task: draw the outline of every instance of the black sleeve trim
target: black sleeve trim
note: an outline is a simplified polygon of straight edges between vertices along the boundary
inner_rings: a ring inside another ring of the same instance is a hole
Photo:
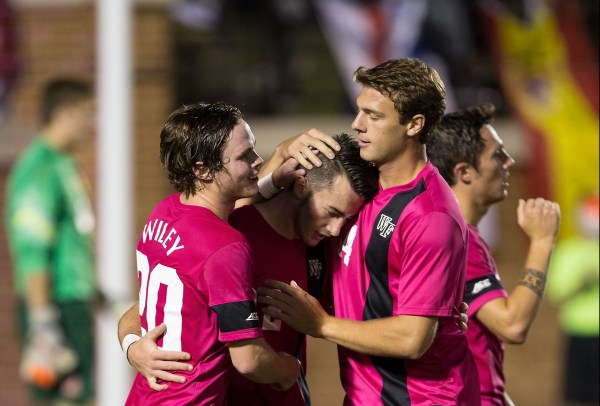
[[[254,301],[243,301],[241,302],[234,302],[213,306],[212,309],[217,315],[219,330],[222,332],[229,332],[259,327],[259,319]]]
[[[488,275],[470,280],[466,284],[465,299],[464,299],[467,304],[469,304],[477,298],[486,293],[490,291],[496,290],[500,290],[504,289],[499,279],[496,278],[495,275]]]

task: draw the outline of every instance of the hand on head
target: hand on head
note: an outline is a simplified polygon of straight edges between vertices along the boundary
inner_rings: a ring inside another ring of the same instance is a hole
[[[314,128],[284,141],[276,147],[276,153],[280,154],[284,160],[289,158],[293,158],[306,169],[311,169],[315,166],[321,166],[321,160],[316,156],[321,152],[330,159],[334,158],[335,151],[339,151],[340,145],[328,134]]]

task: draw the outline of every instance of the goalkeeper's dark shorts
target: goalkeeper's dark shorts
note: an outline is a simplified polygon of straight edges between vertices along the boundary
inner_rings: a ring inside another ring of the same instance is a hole
[[[69,346],[76,352],[78,359],[78,366],[76,370],[62,381],[63,382],[69,379],[70,388],[73,389],[73,385],[80,382],[84,385],[75,397],[63,396],[59,385],[56,389],[44,390],[32,385],[28,387],[34,399],[47,401],[52,400],[67,400],[71,402],[86,402],[94,399],[93,374],[94,349],[93,316],[91,303],[80,301],[71,301],[63,303],[54,303],[60,314],[60,322],[63,328]],[[19,302],[17,308],[18,315],[17,320],[23,346],[27,330],[27,312],[23,302]]]

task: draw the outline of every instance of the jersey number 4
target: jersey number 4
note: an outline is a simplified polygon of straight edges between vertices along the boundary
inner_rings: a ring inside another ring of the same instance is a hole
[[[182,316],[181,312],[183,304],[183,294],[184,286],[174,268],[158,264],[151,270],[147,256],[136,250],[137,265],[139,276],[140,285],[139,296],[139,305],[140,317],[146,312],[146,317],[147,329],[150,330],[156,327],[156,315],[160,310],[164,316],[163,322],[168,325],[168,330],[164,336],[161,348],[168,350],[181,351]],[[166,297],[163,304],[161,302],[162,309],[159,309],[159,290],[162,285],[166,287]],[[147,330],[142,327],[142,334],[146,334]]]

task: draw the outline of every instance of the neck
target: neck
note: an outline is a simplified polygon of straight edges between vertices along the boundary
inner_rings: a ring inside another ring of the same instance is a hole
[[[64,133],[55,125],[50,124],[42,130],[42,136],[51,147],[56,150],[62,152],[67,153],[71,153],[71,149],[68,142],[67,143],[67,138]]]
[[[458,201],[460,209],[464,219],[468,224],[472,226],[477,227],[482,218],[484,217],[488,210],[490,206],[484,206],[479,204],[472,199],[470,199],[468,195],[455,186],[452,189]]]
[[[297,238],[294,222],[300,201],[294,196],[293,191],[285,190],[269,200],[256,204],[255,207],[272,229],[285,238],[290,239]]]
[[[213,192],[208,186],[187,198],[184,193],[180,195],[180,203],[187,205],[192,205],[207,208],[222,220],[227,221],[230,213],[233,211],[235,204],[235,200],[230,201],[224,198],[221,194]]]
[[[394,161],[379,166],[379,178],[382,188],[385,189],[406,184],[415,179],[418,174],[427,164],[427,159],[424,146],[421,146],[413,151],[408,150],[400,157]]]

